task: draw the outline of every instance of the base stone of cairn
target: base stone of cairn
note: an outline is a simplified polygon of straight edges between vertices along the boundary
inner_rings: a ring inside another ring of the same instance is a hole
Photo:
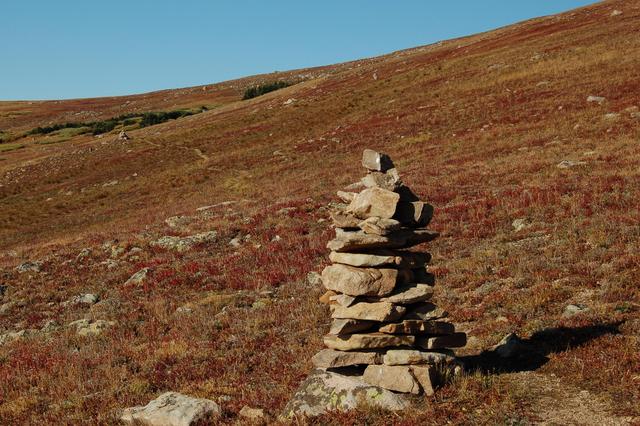
[[[462,369],[452,350],[466,345],[466,335],[456,331],[454,325],[446,321],[447,313],[431,302],[435,280],[426,267],[432,257],[428,254],[408,250],[415,246],[436,239],[439,233],[427,229],[434,211],[432,206],[420,200],[402,181],[389,156],[370,150],[364,150],[362,164],[369,172],[361,181],[362,191],[358,193],[339,191],[338,195],[344,203],[335,205],[330,215],[336,230],[336,238],[329,242],[331,264],[322,271],[322,283],[327,291],[319,300],[329,305],[332,321],[329,332],[324,338],[325,349],[313,356],[312,361],[317,369],[302,385],[285,410],[285,415],[315,415],[334,410],[343,411],[356,408],[356,402],[392,410],[406,408],[408,395],[432,395],[437,388]]]

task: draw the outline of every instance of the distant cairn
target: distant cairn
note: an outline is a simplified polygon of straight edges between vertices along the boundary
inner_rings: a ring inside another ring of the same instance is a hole
[[[436,388],[462,369],[451,349],[466,346],[466,333],[456,332],[454,325],[446,320],[447,313],[431,302],[435,280],[426,267],[431,258],[430,254],[407,250],[416,245],[434,240],[439,234],[427,229],[433,215],[433,207],[419,199],[402,181],[388,155],[365,149],[361,163],[369,173],[360,181],[365,188],[359,193],[338,191],[338,195],[345,203],[335,205],[330,214],[336,229],[336,237],[328,243],[332,264],[322,271],[322,282],[327,291],[319,300],[330,306],[332,322],[329,332],[324,338],[326,348],[315,355],[311,360],[317,368],[337,373],[344,369],[350,377],[357,377],[367,384],[399,393],[432,395]]]

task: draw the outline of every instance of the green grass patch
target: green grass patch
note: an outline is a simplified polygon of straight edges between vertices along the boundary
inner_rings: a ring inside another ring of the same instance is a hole
[[[35,143],[41,145],[46,145],[60,143],[70,140],[71,137],[49,137],[51,138],[47,138],[36,141]]]
[[[14,143],[7,143],[5,144],[0,144],[0,152],[7,152],[16,150],[24,148],[25,146],[24,144]]]
[[[196,108],[198,109],[139,113],[135,113],[125,114],[102,121],[84,122],[71,122],[55,124],[48,126],[35,128],[26,133],[29,135],[47,135],[53,133],[66,137],[72,137],[81,134],[90,133],[94,135],[109,133],[119,126],[131,126],[136,125],[140,127],[145,127],[165,122],[169,120],[176,119],[202,112],[203,108]]]

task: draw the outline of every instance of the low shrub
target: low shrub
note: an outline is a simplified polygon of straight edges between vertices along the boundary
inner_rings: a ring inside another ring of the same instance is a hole
[[[292,85],[291,83],[284,81],[277,81],[263,84],[250,87],[246,89],[243,98],[243,100],[251,99],[273,91],[275,91]]]

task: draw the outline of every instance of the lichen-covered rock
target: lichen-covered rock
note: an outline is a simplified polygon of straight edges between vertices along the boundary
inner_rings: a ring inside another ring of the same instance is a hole
[[[346,376],[332,372],[316,370],[303,382],[294,396],[288,403],[283,412],[283,417],[287,418],[300,417],[313,417],[333,411],[346,411],[369,406],[387,410],[396,411],[405,409],[410,405],[407,397],[395,394],[390,391],[368,384],[358,378]]]
[[[125,409],[121,417],[122,421],[129,424],[139,424],[151,426],[190,426],[203,421],[210,420],[219,416],[221,411],[219,406],[215,402],[205,399],[200,399],[194,398],[175,392],[168,392],[161,395],[156,399],[151,401],[145,406],[138,406]]]
[[[157,247],[169,250],[174,250],[180,252],[185,252],[200,244],[213,243],[217,238],[217,231],[209,231],[211,232],[202,233],[185,237],[167,236],[161,238],[151,243],[151,245]]]

